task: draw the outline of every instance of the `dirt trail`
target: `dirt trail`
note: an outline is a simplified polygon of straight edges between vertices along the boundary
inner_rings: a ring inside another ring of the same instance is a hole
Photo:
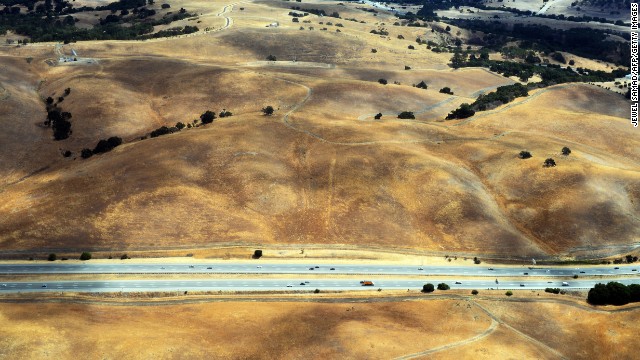
[[[491,319],[491,324],[486,330],[479,334],[468,339],[463,340],[449,344],[444,345],[417,353],[410,354],[396,358],[394,359],[399,360],[412,359],[425,356],[433,353],[446,350],[457,347],[466,345],[477,341],[482,339],[491,334],[495,331],[500,323],[499,319],[492,314],[483,307],[473,301],[472,303],[480,309],[484,311]]]

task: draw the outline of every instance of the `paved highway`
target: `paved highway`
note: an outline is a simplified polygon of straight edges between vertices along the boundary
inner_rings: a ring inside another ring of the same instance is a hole
[[[390,289],[400,290],[407,289],[419,290],[427,282],[437,285],[442,282],[446,283],[453,289],[476,289],[480,290],[492,288],[497,290],[518,289],[543,289],[548,287],[568,289],[585,289],[593,287],[596,283],[601,282],[605,283],[610,280],[567,280],[568,286],[563,286],[561,281],[499,281],[499,285],[493,280],[462,280],[457,283],[450,280],[431,278],[420,280],[389,279],[379,280],[372,278],[365,278],[374,282],[374,286],[362,286],[357,279],[315,279],[293,278],[291,279],[242,279],[220,280],[120,280],[98,281],[61,281],[39,282],[10,282],[0,283],[0,292],[108,292],[169,291],[215,291],[219,290],[234,291],[299,290],[367,290]],[[624,284],[640,283],[640,277],[616,280]]]
[[[115,274],[119,273],[136,274],[144,274],[159,273],[163,274],[182,273],[191,273],[196,274],[209,273],[228,274],[232,273],[255,274],[351,274],[374,275],[481,276],[495,277],[516,276],[570,277],[574,275],[585,276],[602,276],[637,275],[640,265],[617,265],[585,267],[516,266],[506,267],[493,267],[484,264],[463,266],[377,265],[348,265],[315,263],[299,264],[251,262],[223,262],[183,264],[167,263],[134,263],[127,261],[112,264],[96,263],[64,264],[59,262],[39,264],[0,264],[0,275],[21,274]]]

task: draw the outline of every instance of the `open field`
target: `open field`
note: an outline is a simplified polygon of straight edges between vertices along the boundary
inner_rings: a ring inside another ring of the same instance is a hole
[[[0,123],[3,127],[0,152],[0,248],[17,257],[30,251],[66,253],[86,251],[121,252],[206,249],[222,246],[346,246],[356,250],[368,247],[398,251],[527,258],[607,256],[634,251],[640,231],[640,175],[638,141],[628,121],[629,106],[622,96],[588,85],[569,84],[531,92],[529,97],[463,121],[443,121],[448,111],[513,80],[479,69],[450,70],[447,65],[451,54],[431,52],[424,45],[408,50],[417,37],[438,42],[452,40],[430,29],[391,25],[397,19],[386,13],[373,14],[339,2],[306,3],[299,6],[340,12],[343,19],[307,15],[295,24],[287,14],[292,3],[269,1],[241,3],[178,1],[171,7],[197,11],[202,24],[215,29],[177,38],[142,41],[87,41],[71,45],[81,56],[96,60],[92,65],[55,66],[54,44],[0,47]],[[43,98],[61,96],[67,87],[72,92],[56,105],[72,114],[72,133],[68,140],[52,141],[52,130],[41,125],[46,115]],[[205,110],[230,110],[234,116],[158,138],[139,140],[161,125],[192,124]],[[113,151],[82,160],[79,152],[111,136],[120,136],[125,143]],[[413,111],[417,119],[404,121],[395,116],[402,111]],[[541,164],[548,157],[554,157],[559,166],[545,169]],[[269,104],[276,109],[274,116],[263,116],[260,110]],[[532,151],[533,159],[518,160],[520,150]],[[372,29],[388,28],[389,35],[370,34]],[[559,155],[563,145],[572,148],[571,156]],[[439,89],[450,86],[455,95],[440,94]],[[411,86],[422,81],[429,85],[426,90]],[[265,62],[267,55],[278,57],[276,62]]]
[[[249,358],[366,358],[385,359],[413,355],[439,358],[466,357],[482,358],[555,359],[559,358],[588,359],[595,353],[603,354],[601,358],[632,359],[633,346],[624,346],[632,341],[639,312],[631,307],[628,311],[598,311],[576,304],[571,299],[540,302],[523,302],[519,299],[484,298],[474,299],[454,296],[448,299],[434,297],[427,301],[408,297],[405,302],[386,299],[369,303],[328,298],[319,302],[278,301],[257,303],[231,300],[196,304],[174,304],[142,306],[83,304],[29,303],[22,304],[0,303],[0,318],[6,325],[0,330],[3,355],[11,357],[66,358],[81,350],[85,356],[123,359],[149,357],[176,358],[213,356],[232,359]],[[608,330],[603,330],[598,324],[608,323]]]

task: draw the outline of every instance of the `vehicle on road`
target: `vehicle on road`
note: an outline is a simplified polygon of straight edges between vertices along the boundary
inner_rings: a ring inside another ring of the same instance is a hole
[[[630,271],[637,271],[637,269],[633,269]]]
[[[335,270],[335,268],[330,268],[330,270]]]
[[[463,284],[461,282],[457,281],[456,280],[455,284]]]
[[[315,266],[315,268],[319,268],[319,266]]]
[[[586,272],[584,271],[580,271],[580,273],[584,274]]]
[[[421,267],[419,268],[417,269],[419,270],[425,270]]]
[[[614,267],[615,270],[618,270],[620,268],[618,267]]]
[[[529,273],[528,272],[524,272],[524,275],[529,275]]]
[[[212,269],[212,267],[207,267],[207,269]]]
[[[569,286],[569,283],[567,282],[562,282],[562,286]]]
[[[161,267],[162,270],[166,269],[164,268],[166,267]]]
[[[307,285],[303,282],[301,282],[300,285]]]
[[[42,288],[47,288],[47,286],[48,285],[44,284],[43,283]]]
[[[371,281],[367,281],[365,280],[360,282],[362,286],[374,286],[374,283]]]
[[[488,268],[488,270],[492,270],[491,271],[495,269],[491,268]]]
[[[286,287],[293,287],[293,284],[287,284]]]
[[[308,281],[303,281],[308,284],[310,282]]]
[[[262,268],[262,266],[258,265],[257,267],[258,269]]]
[[[524,287],[526,285],[524,284],[520,284],[520,287]]]
[[[190,265],[189,268],[194,268],[194,266],[192,265]]]
[[[1,284],[1,287],[5,287],[8,285],[5,284]]]
[[[314,270],[316,268],[310,267],[309,270]]]

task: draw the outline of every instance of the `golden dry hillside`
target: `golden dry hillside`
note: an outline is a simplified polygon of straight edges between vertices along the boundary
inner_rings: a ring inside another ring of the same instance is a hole
[[[417,35],[425,39],[439,35],[424,29],[394,26],[391,15],[378,16],[337,2],[326,6],[362,22],[343,21],[340,28],[313,14],[303,18],[311,23],[291,23],[287,3],[268,1],[236,5],[220,2],[177,1],[173,6],[199,9],[201,26],[213,29],[179,38],[142,41],[83,42],[60,47],[65,54],[74,49],[92,63],[57,64],[54,44],[0,47],[0,196],[0,247],[5,251],[123,250],[209,247],[224,244],[293,244],[342,245],[503,256],[597,256],[623,253],[633,247],[640,235],[640,141],[629,121],[629,105],[623,97],[590,85],[569,84],[533,91],[530,96],[462,121],[443,121],[446,114],[462,103],[471,103],[479,94],[514,81],[482,69],[448,70],[449,54],[435,54],[424,47],[408,50]],[[62,96],[66,87],[72,90],[57,106],[72,114],[72,135],[66,140],[54,141],[51,129],[42,125],[46,115],[44,98]],[[234,115],[166,136],[140,140],[158,127],[191,122],[207,110],[219,112],[225,108]],[[80,152],[111,136],[120,136],[125,143],[110,152],[82,160]],[[385,38],[368,32],[384,25],[391,34]],[[416,120],[397,119],[400,111],[414,111]],[[261,109],[269,104],[276,109],[273,116],[262,116]],[[556,168],[543,168],[544,159],[555,158]],[[531,150],[532,159],[518,159],[520,150]],[[571,156],[561,156],[562,146],[571,147]],[[454,95],[438,93],[445,86],[452,88]],[[411,86],[423,81],[429,86],[426,90]],[[272,54],[278,61],[265,61]]]
[[[0,320],[11,325],[0,328],[1,354],[14,358],[69,358],[80,352],[87,358],[139,359],[152,357],[172,359],[214,357],[221,359],[337,359],[409,359],[414,358],[459,359],[592,359],[596,353],[601,359],[634,359],[636,353],[634,347],[625,345],[633,341],[640,312],[637,307],[615,310],[601,310],[563,300],[536,302],[487,298],[479,300],[453,296],[449,299],[419,299],[374,301],[370,303],[352,302],[330,299],[325,302],[276,301],[246,302],[236,300],[185,305],[179,300],[163,305],[148,303],[144,307],[131,304],[107,305],[103,304],[5,303],[0,306]]]

